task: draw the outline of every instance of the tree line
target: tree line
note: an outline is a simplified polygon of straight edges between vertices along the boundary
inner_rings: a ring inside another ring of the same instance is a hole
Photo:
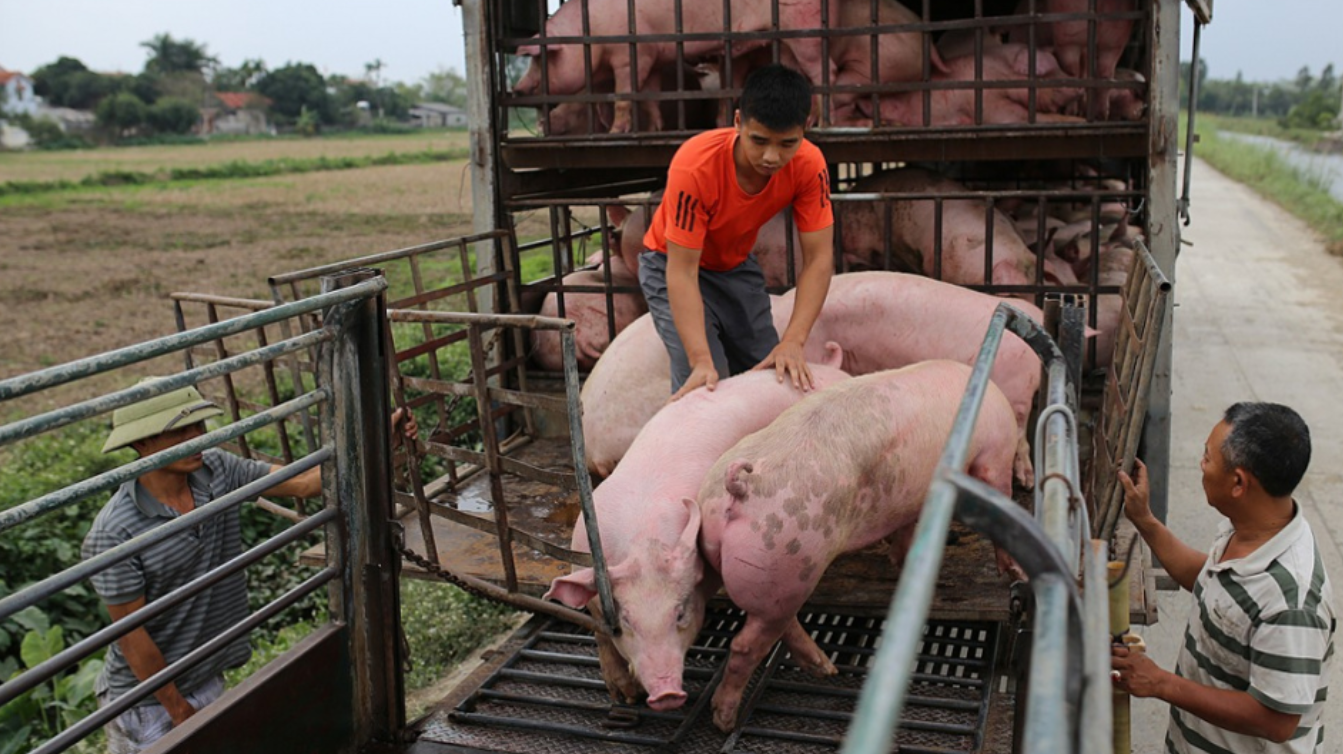
[[[134,74],[110,74],[91,71],[80,59],[66,55],[33,71],[34,93],[53,106],[92,111],[104,135],[113,140],[128,136],[187,134],[200,120],[200,107],[210,106],[213,93],[242,92],[258,95],[252,101],[265,109],[272,123],[310,133],[325,127],[354,127],[369,120],[364,111],[380,119],[404,120],[417,102],[430,101],[465,107],[466,89],[465,79],[452,68],[440,69],[411,84],[383,79],[385,64],[379,58],[366,64],[362,80],[339,74],[323,76],[313,63],[291,61],[272,70],[260,59],[249,59],[234,67],[224,66],[203,44],[162,33],[140,44],[148,53],[142,71]],[[31,118],[24,124],[38,140],[61,135],[54,123],[33,123]]]
[[[1198,111],[1237,116],[1253,116],[1275,118],[1285,128],[1331,129],[1337,127],[1340,108],[1340,82],[1332,63],[1325,66],[1317,77],[1304,65],[1293,80],[1266,83],[1245,81],[1239,70],[1233,79],[1210,79],[1207,61],[1200,57],[1198,71],[1198,96],[1196,104]],[[1191,62],[1181,62],[1181,103],[1188,103]]]

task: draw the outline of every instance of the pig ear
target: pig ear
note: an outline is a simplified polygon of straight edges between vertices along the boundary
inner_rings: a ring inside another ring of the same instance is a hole
[[[753,472],[753,465],[748,461],[739,459],[730,462],[725,479],[725,489],[735,500],[745,500],[749,495],[749,485],[746,477]]]
[[[832,340],[825,343],[825,355],[821,363],[826,366],[838,369],[842,368],[844,352],[841,346]]]
[[[567,575],[554,579],[549,590],[543,595],[543,599],[554,599],[570,607],[578,609],[586,605],[597,593],[595,582],[595,571],[591,568],[584,568]]]
[[[692,551],[697,550],[697,545],[701,524],[701,513],[697,502],[693,498],[685,497],[681,500],[688,512],[688,520],[679,540],[680,547]]]

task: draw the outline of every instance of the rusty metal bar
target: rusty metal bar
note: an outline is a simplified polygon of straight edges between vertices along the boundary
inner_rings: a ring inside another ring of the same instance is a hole
[[[485,356],[480,324],[472,323],[468,328],[472,373],[480,393],[477,399],[477,409],[490,482],[491,500],[497,528],[497,535],[507,591],[517,592],[517,575],[512,543],[512,531],[508,522],[507,504],[502,487],[502,471],[499,461],[500,455],[495,425],[490,416],[490,403],[488,399]]]
[[[358,299],[386,285],[380,281],[371,281],[362,286],[341,291],[332,295],[283,305],[194,330],[164,337],[145,343],[130,346],[24,375],[0,380],[0,402],[11,400],[87,377],[151,359],[189,347],[208,342],[216,338],[239,333],[259,325],[268,324],[337,304]]]

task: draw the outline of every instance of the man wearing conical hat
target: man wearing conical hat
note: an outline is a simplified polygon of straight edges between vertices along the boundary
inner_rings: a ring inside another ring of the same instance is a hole
[[[265,476],[280,468],[213,448],[170,463],[123,484],[99,513],[83,543],[82,556],[88,559]],[[110,645],[96,687],[100,705],[105,705],[250,615],[244,573],[238,572],[155,617]],[[90,579],[114,622],[222,565],[242,552],[239,507],[235,507],[100,572]],[[191,668],[106,725],[109,754],[138,753],[223,693],[223,671],[244,665],[252,653],[246,635]],[[206,434],[205,421],[224,413],[192,387],[185,387],[116,410],[104,453],[130,446],[143,458]],[[321,494],[320,466],[267,489],[263,495],[308,498]],[[418,429],[409,417],[402,432],[413,439]],[[399,409],[392,417],[393,435],[402,415]]]

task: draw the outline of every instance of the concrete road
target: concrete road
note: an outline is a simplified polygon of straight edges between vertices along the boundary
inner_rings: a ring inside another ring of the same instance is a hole
[[[1183,233],[1187,241],[1176,264],[1171,488],[1169,522],[1174,532],[1192,546],[1205,550],[1211,543],[1220,516],[1207,505],[1202,492],[1199,460],[1204,442],[1226,406],[1243,399],[1287,404],[1302,414],[1312,431],[1313,457],[1306,477],[1295,496],[1312,526],[1332,581],[1335,609],[1343,609],[1343,267],[1343,259],[1330,256],[1303,223],[1197,160],[1193,170],[1192,223]],[[1168,669],[1177,657],[1192,597],[1183,591],[1159,594],[1159,624],[1142,630],[1154,660]],[[1160,754],[1168,719],[1168,706],[1154,700],[1133,700],[1135,753]],[[1343,753],[1343,701],[1336,701],[1343,664],[1335,657],[1326,750]]]

